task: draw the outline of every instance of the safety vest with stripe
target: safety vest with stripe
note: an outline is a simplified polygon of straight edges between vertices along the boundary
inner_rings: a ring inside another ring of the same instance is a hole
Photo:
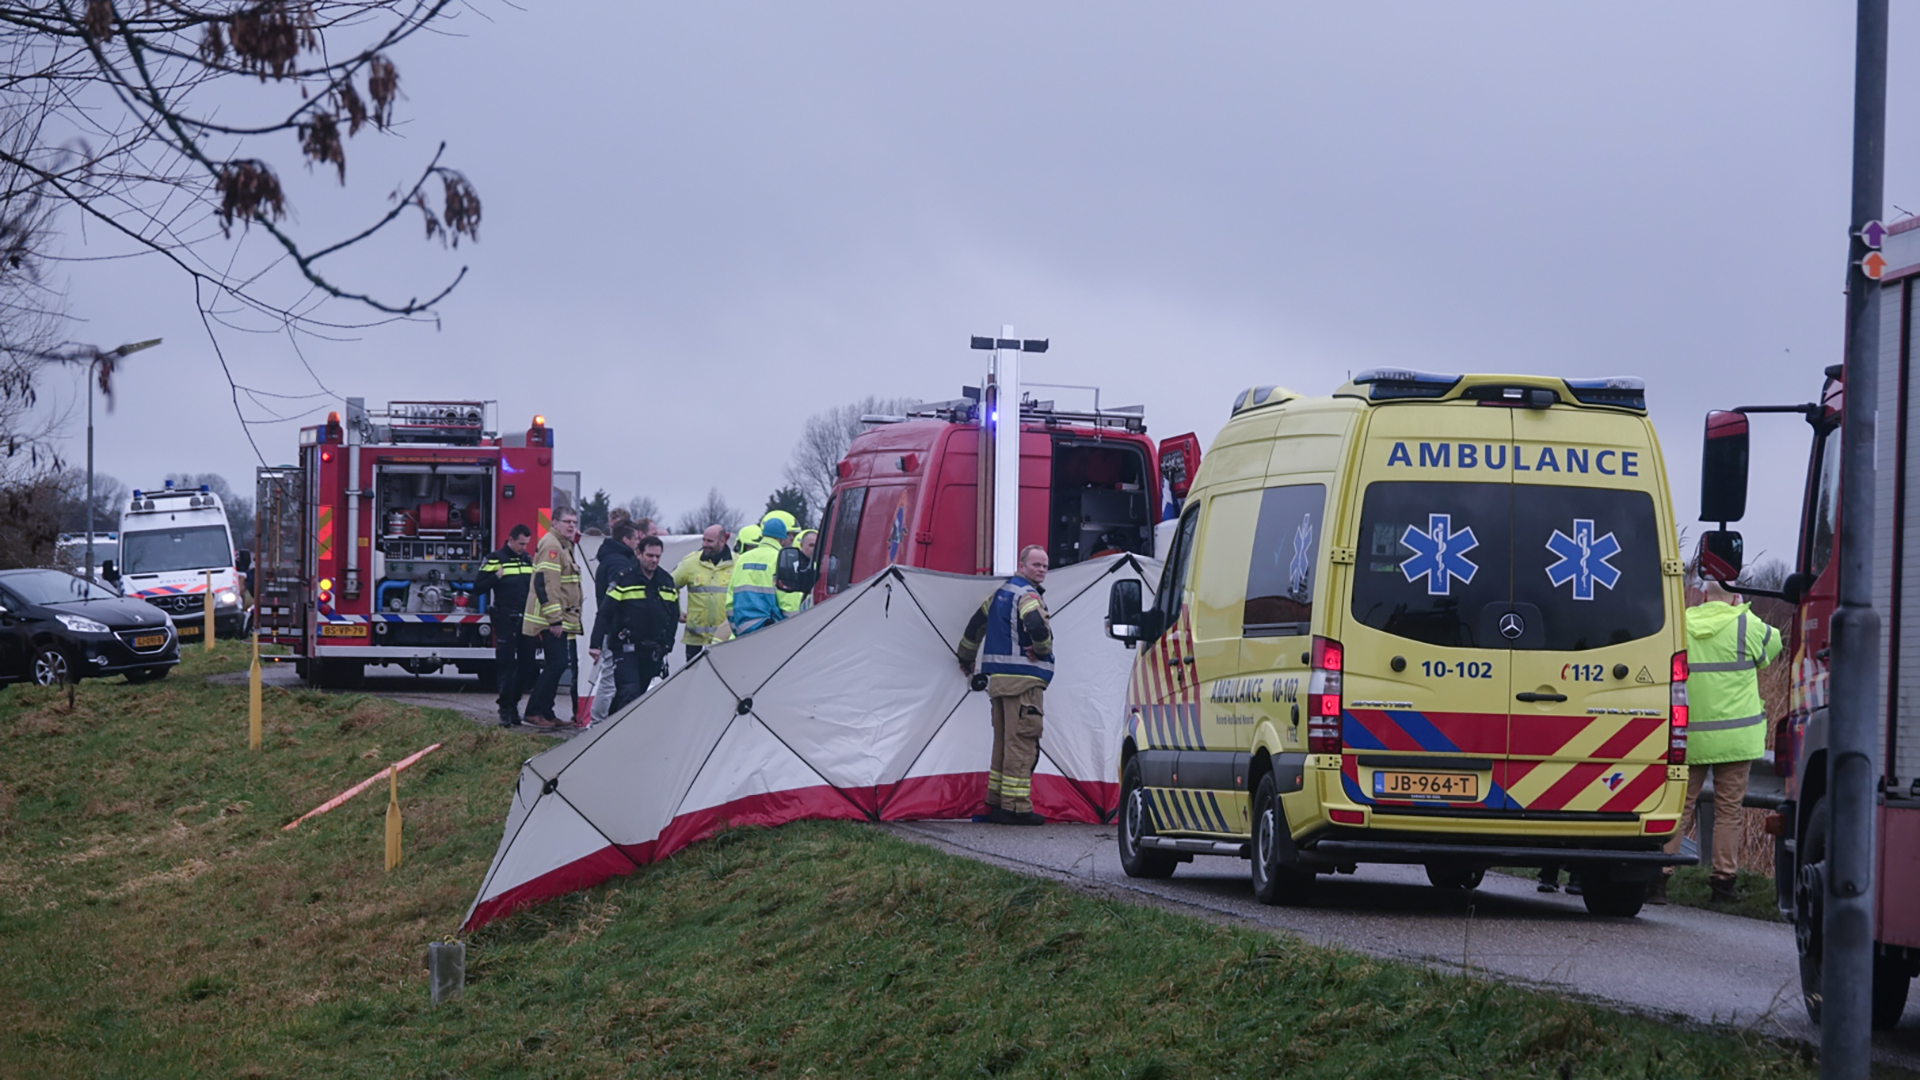
[[[1031,615],[1037,611],[1041,625],[1046,625],[1044,604],[1036,588],[1023,577],[1015,576],[1002,585],[988,601],[983,640],[979,658],[980,670],[989,675],[1019,676],[1037,679],[1043,685],[1050,683],[1054,670],[1050,626],[1045,637],[1037,639],[1027,624]]]
[[[683,643],[690,646],[705,646],[725,639],[732,634],[726,615],[727,595],[733,567],[733,559],[730,555],[717,563],[707,561],[699,549],[684,556],[675,568],[672,575],[675,582],[686,594],[686,620],[682,635]]]
[[[737,635],[746,635],[785,617],[779,605],[775,579],[776,562],[782,546],[776,541],[763,539],[757,545],[743,551],[734,559],[728,595],[728,608],[733,629]]]
[[[1747,606],[1711,601],[1689,608],[1686,613],[1689,677],[1687,685],[1689,708],[1687,763],[1693,766],[1754,760],[1764,754],[1767,720],[1756,673],[1777,657],[1783,646],[1780,634]]]

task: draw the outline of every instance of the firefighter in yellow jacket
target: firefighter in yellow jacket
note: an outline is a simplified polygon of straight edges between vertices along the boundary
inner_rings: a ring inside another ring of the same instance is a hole
[[[1698,590],[1690,590],[1686,619],[1689,716],[1686,759],[1690,778],[1680,826],[1666,847],[1674,853],[1698,815],[1697,805],[1709,770],[1714,780],[1713,814],[1715,842],[1709,879],[1712,899],[1723,901],[1735,900],[1737,842],[1742,826],[1742,803],[1747,789],[1751,762],[1764,754],[1767,719],[1758,684],[1758,670],[1772,662],[1783,649],[1782,636],[1721,583],[1708,578]],[[1664,901],[1666,878],[1655,881],[1655,902]]]
[[[527,701],[525,723],[539,728],[550,729],[566,726],[554,716],[555,698],[560,680],[571,661],[572,642],[582,631],[582,601],[579,572],[571,551],[578,534],[578,512],[565,508],[555,515],[552,529],[540,538],[534,555],[532,585],[528,593],[522,631],[527,636],[537,638],[545,658]]]
[[[1006,582],[972,616],[957,652],[962,671],[971,678],[977,657],[988,680],[994,738],[985,799],[989,821],[1000,824],[1041,825],[1045,820],[1031,809],[1031,775],[1037,761],[1044,720],[1044,691],[1054,672],[1053,640],[1041,588],[1048,570],[1048,553],[1039,545],[1029,545],[1020,551],[1018,573]]]
[[[687,596],[683,620],[685,625],[681,636],[687,662],[691,662],[705,648],[731,636],[727,615],[727,596],[733,568],[733,554],[730,549],[728,532],[724,526],[715,523],[703,532],[701,548],[684,556],[672,572],[674,582]]]

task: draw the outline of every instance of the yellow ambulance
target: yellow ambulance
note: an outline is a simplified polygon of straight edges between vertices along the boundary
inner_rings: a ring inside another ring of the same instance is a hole
[[[1191,487],[1153,597],[1136,581],[1116,583],[1109,598],[1108,633],[1138,649],[1129,682],[1121,759],[1119,853],[1129,876],[1166,877],[1198,853],[1251,858],[1254,893],[1265,903],[1300,903],[1319,873],[1352,872],[1359,863],[1420,864],[1438,889],[1472,890],[1491,866],[1563,866],[1580,877],[1590,913],[1634,916],[1660,867],[1696,861],[1660,851],[1676,830],[1685,789],[1686,689],[1683,574],[1665,471],[1640,381],[1374,370],[1317,399],[1272,386],[1241,392]]]

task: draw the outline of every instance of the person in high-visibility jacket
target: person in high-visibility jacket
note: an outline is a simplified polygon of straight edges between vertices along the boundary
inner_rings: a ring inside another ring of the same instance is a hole
[[[1709,882],[1713,900],[1734,901],[1739,836],[1751,762],[1764,754],[1767,719],[1758,684],[1758,670],[1775,660],[1783,648],[1782,636],[1721,583],[1710,579],[1699,590],[1688,590],[1691,604],[1686,613],[1689,715],[1686,756],[1689,779],[1682,820],[1666,849],[1675,853],[1697,817],[1699,797],[1709,770],[1714,778],[1714,846]],[[1655,899],[1664,900],[1666,879],[1655,881]]]
[[[704,649],[732,635],[727,616],[727,595],[733,568],[733,554],[728,546],[729,534],[723,526],[715,524],[703,531],[701,550],[688,553],[673,570],[673,580],[686,596],[682,641],[687,661],[691,662]]]
[[[544,656],[542,667],[530,693],[524,722],[547,730],[565,725],[552,714],[560,679],[572,661],[571,641],[582,632],[582,599],[579,572],[571,550],[579,530],[577,510],[564,509],[555,514],[551,528],[540,540],[534,553],[532,582],[523,618],[522,634],[537,639]]]
[[[1044,692],[1054,673],[1053,640],[1041,588],[1048,571],[1048,553],[1039,545],[1027,545],[1019,553],[1018,573],[1000,586],[971,618],[957,651],[962,672],[971,679],[977,657],[981,671],[988,676],[987,690],[992,711],[993,747],[985,798],[989,820],[998,824],[1041,825],[1046,821],[1031,808],[1031,779],[1044,726]]]
[[[763,529],[767,522],[777,519],[781,521],[786,531],[776,563],[775,574],[778,601],[784,617],[790,617],[801,610],[805,596],[798,577],[798,552],[794,545],[799,535],[798,522],[792,513],[783,509],[768,511],[762,521]]]
[[[743,636],[785,618],[780,606],[775,581],[776,561],[786,535],[785,523],[772,517],[760,527],[761,536],[757,544],[736,556],[730,581],[728,605],[731,624],[736,635]]]

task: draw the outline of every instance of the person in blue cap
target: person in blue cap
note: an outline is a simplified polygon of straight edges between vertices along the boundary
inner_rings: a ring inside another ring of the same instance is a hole
[[[786,523],[777,517],[771,517],[761,524],[761,537],[757,544],[744,550],[735,558],[729,589],[729,616],[736,636],[744,636],[785,618],[779,601],[775,575],[779,556],[787,536]]]

